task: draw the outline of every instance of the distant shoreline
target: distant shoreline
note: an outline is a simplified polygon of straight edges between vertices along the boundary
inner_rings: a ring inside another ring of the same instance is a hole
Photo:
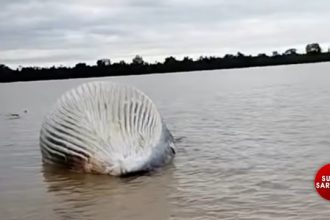
[[[227,69],[257,67],[272,66],[296,64],[326,62],[330,62],[330,52],[320,53],[298,54],[294,51],[289,50],[284,54],[280,55],[276,54],[272,56],[268,56],[264,54],[260,54],[256,56],[247,56],[240,53],[236,55],[227,55],[223,58],[215,57],[201,57],[195,61],[188,57],[186,57],[182,60],[177,60],[173,57],[167,57],[163,63],[150,64],[143,61],[142,57],[138,56],[134,58],[132,63],[128,64],[122,61],[118,63],[111,64],[109,59],[99,60],[95,66],[89,66],[84,63],[79,63],[74,67],[52,67],[48,68],[32,67],[26,67],[19,69],[13,70],[6,66],[0,64],[0,82],[34,81],[39,80],[69,79],[74,78],[106,77],[115,76],[134,75],[170,73],[175,72],[185,72],[206,70]]]

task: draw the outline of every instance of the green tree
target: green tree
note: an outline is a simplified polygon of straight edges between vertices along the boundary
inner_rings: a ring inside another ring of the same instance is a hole
[[[296,55],[297,53],[297,49],[293,48],[289,49],[284,52],[284,55]]]
[[[321,53],[321,48],[319,44],[317,43],[311,43],[313,44],[308,44],[306,47],[306,53],[309,54],[317,54]]]
[[[237,55],[236,56],[240,58],[244,57],[246,56],[242,53],[241,52],[237,52]]]
[[[111,65],[111,63],[110,59],[99,59],[101,60],[97,60],[97,65],[98,67],[102,67]]]
[[[193,59],[187,56],[185,56],[182,61],[182,62],[187,63],[193,62]]]
[[[164,64],[169,64],[170,65],[176,63],[177,61],[174,57],[170,56],[170,57],[165,58]]]
[[[137,55],[133,58],[132,63],[132,64],[139,65],[143,65],[145,63],[142,57],[143,56]]]
[[[125,61],[124,60],[120,60],[119,63],[121,65],[127,65]]]
[[[279,56],[279,53],[277,51],[273,51],[272,54],[273,57],[278,56]]]
[[[75,66],[75,68],[81,68],[79,69],[86,68],[87,67],[86,63],[77,63]],[[55,67],[54,66],[54,68],[55,68]]]

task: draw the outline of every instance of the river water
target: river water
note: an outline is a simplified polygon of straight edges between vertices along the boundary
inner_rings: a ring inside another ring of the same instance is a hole
[[[314,64],[227,70],[203,71],[197,72],[115,77],[92,79],[59,80],[0,84],[0,220],[32,219],[36,220],[75,219],[139,219],[143,220],[168,219],[329,219],[330,211],[329,202],[321,198],[315,191],[313,182],[316,171],[330,160],[330,63]],[[50,109],[58,97],[65,91],[82,83],[93,80],[108,80],[133,85],[142,90],[155,102],[176,139],[177,154],[173,164],[155,173],[125,178],[72,173],[64,170],[53,170],[42,165],[38,138],[42,118]]]

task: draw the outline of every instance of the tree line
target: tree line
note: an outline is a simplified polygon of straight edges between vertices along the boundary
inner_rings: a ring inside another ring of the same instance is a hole
[[[256,56],[248,55],[238,52],[236,55],[228,54],[223,57],[207,56],[202,56],[195,60],[189,57],[184,57],[181,61],[172,56],[165,58],[164,62],[151,63],[145,62],[141,56],[137,55],[133,58],[131,64],[124,61],[113,63],[108,58],[97,60],[96,65],[88,65],[85,63],[79,63],[72,67],[54,66],[49,68],[33,67],[25,67],[14,70],[3,64],[0,64],[0,82],[28,81],[37,80],[63,79],[72,78],[97,77],[127,75],[134,75],[156,73],[178,72],[187,71],[208,70],[234,68],[254,67],[259,66],[281,65],[330,61],[330,51],[324,52],[318,43],[307,44],[305,49],[307,53],[299,54],[295,48],[288,49],[284,53],[280,54],[274,50],[271,56],[261,53]]]

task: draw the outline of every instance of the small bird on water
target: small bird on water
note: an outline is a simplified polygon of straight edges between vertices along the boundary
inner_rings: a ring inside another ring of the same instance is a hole
[[[44,163],[64,167],[81,172],[119,176],[144,171],[150,171],[170,163],[174,157],[175,153],[174,139],[153,102],[141,91],[130,86],[108,82],[91,82],[82,85],[65,93],[57,102],[55,106],[46,116],[42,124],[40,135],[40,147]]]

